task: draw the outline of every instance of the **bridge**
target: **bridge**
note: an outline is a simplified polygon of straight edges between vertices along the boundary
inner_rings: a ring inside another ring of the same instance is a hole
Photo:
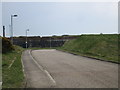
[[[61,46],[67,41],[77,38],[79,36],[65,36],[51,37],[46,37],[34,36],[30,36],[32,37],[27,37],[27,47],[39,47],[43,48],[48,47],[60,47]],[[24,48],[26,47],[26,37],[22,36],[18,37],[13,37],[13,43],[14,45],[18,45]]]

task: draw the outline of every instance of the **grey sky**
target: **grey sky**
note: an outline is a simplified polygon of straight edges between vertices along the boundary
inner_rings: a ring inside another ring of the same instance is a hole
[[[79,35],[77,34],[92,33],[118,33],[118,9],[117,2],[3,2],[2,5],[2,22],[3,20],[2,24],[6,26],[6,35],[10,37],[9,33],[10,15],[13,14],[18,14],[18,18],[14,18],[14,36],[21,36],[25,35],[25,30],[29,28],[30,30],[28,34],[31,36],[39,36],[58,35],[68,34],[75,35],[73,34]]]

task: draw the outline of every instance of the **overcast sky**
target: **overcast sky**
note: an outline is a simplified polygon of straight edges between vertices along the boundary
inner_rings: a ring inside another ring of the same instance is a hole
[[[43,36],[60,35],[67,34],[72,35],[87,34],[92,33],[90,34],[97,33],[118,33],[118,7],[117,2],[3,2],[2,5],[2,24],[6,26],[6,35],[9,36],[10,36],[10,32],[9,28],[10,22],[10,15],[12,14],[16,14],[19,16],[18,17],[13,19],[14,29],[14,36],[23,36],[25,35],[25,31],[26,29],[30,29],[30,32],[29,30],[28,35],[33,36]],[[2,31],[0,34],[2,35]]]

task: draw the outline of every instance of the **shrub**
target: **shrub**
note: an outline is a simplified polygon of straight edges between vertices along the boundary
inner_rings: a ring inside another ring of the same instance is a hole
[[[10,41],[6,38],[4,37],[2,37],[2,53],[6,53],[11,51],[15,49],[14,48]]]

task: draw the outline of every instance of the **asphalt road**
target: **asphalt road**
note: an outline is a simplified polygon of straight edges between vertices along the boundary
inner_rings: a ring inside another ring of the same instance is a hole
[[[88,58],[80,56],[78,56],[56,50],[54,49],[43,50],[34,50],[30,52],[30,50],[25,51],[22,56],[22,58],[24,69],[25,74],[27,82],[27,87],[40,88],[118,88],[118,64],[111,63]]]

